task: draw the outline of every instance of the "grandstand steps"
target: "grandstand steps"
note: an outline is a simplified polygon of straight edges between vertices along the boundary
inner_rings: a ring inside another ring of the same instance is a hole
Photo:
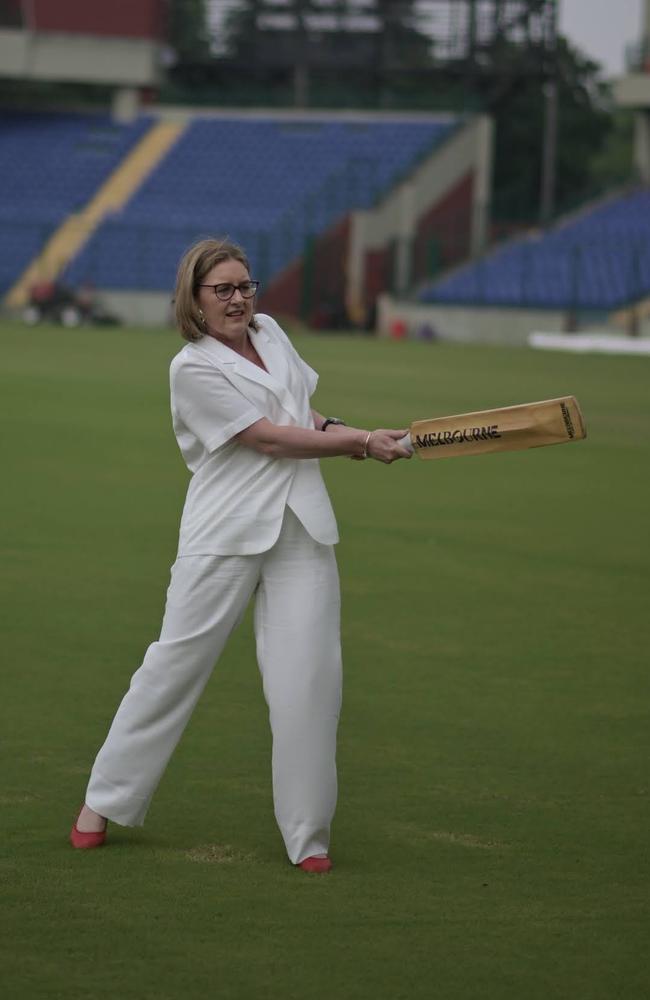
[[[97,191],[82,211],[69,215],[50,238],[39,255],[30,263],[7,294],[5,304],[11,308],[20,308],[27,303],[31,286],[38,281],[57,279],[68,264],[106,218],[122,209],[135,192],[150,175],[178,140],[187,127],[184,123],[161,121],[150,128],[140,141],[123,160]]]

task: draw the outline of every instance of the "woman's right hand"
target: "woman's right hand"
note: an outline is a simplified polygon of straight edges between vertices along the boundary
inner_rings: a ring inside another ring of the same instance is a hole
[[[397,430],[391,429],[378,429],[371,432],[366,448],[367,456],[387,464],[391,463],[401,458],[411,459],[413,452],[398,442],[408,434],[408,429]]]

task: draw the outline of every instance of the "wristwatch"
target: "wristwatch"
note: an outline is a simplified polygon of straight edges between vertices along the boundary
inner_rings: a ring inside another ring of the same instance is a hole
[[[345,422],[339,418],[333,417],[327,417],[323,423],[321,429],[324,433],[329,425],[341,425],[345,426]]]

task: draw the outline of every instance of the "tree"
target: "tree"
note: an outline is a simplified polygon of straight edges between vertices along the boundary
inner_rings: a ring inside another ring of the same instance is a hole
[[[541,78],[518,71],[518,62],[526,53],[511,52],[512,68],[509,86],[498,86],[498,81],[509,78],[504,72],[504,55],[502,51],[487,84],[494,96],[486,103],[495,120],[496,134],[494,165],[494,216],[503,221],[532,221],[538,218],[543,146],[544,96]],[[600,66],[575,50],[565,38],[559,37],[557,48],[558,120],[556,178],[556,205],[558,210],[568,210],[596,193],[592,163],[604,148],[612,127],[612,116],[607,104],[603,85],[599,79]]]
[[[179,63],[190,62],[199,62],[210,58],[211,54],[210,49],[211,38],[208,26],[205,0],[169,0],[168,9],[168,39]]]
[[[595,190],[604,191],[630,182],[635,173],[633,160],[635,113],[632,109],[622,109],[614,106],[609,98],[609,119],[607,136],[599,151],[590,160],[590,179]]]

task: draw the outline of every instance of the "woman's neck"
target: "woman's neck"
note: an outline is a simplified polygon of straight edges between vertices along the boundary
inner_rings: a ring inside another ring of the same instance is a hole
[[[228,347],[236,353],[245,357],[250,343],[247,330],[241,335],[234,338],[227,338],[214,331],[207,329],[206,333],[214,339]]]
[[[242,336],[232,340],[224,338],[208,330],[207,334],[222,343],[240,356],[266,371],[266,367],[249,337],[248,330]]]

